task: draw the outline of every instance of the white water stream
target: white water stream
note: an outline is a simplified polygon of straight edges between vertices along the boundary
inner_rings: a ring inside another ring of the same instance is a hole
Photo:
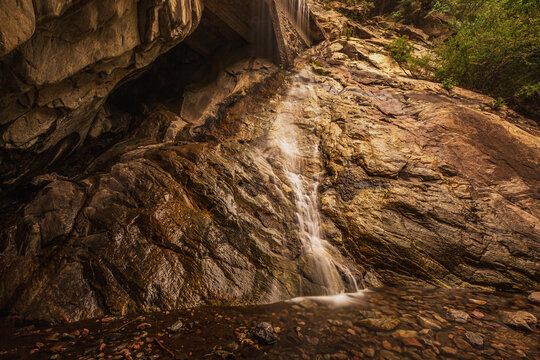
[[[305,260],[304,271],[318,290],[317,295],[333,295],[349,290],[358,291],[356,280],[350,271],[343,263],[338,251],[327,241],[321,237],[321,218],[319,210],[318,188],[320,173],[320,157],[317,136],[313,133],[321,110],[318,106],[317,97],[310,81],[311,75],[305,68],[301,73],[295,76],[293,83],[281,102],[281,106],[276,117],[271,137],[274,145],[281,150],[283,161],[283,169],[293,194],[296,207],[296,217],[298,228],[298,236],[301,242],[303,256]],[[306,110],[310,115],[306,116]]]
[[[318,105],[318,100],[313,87],[313,76],[307,68],[295,75],[290,88],[280,103],[273,129],[270,135],[273,147],[279,149],[281,154],[282,171],[291,190],[295,203],[297,228],[302,250],[300,264],[304,277],[310,282],[298,292],[303,295],[334,295],[349,291],[358,291],[356,280],[348,268],[338,250],[321,237],[321,218],[319,208],[318,190],[320,174],[320,157],[318,145],[319,139],[314,132],[321,111]],[[276,52],[274,41],[274,26],[271,11],[275,9],[288,18],[300,36],[309,39],[310,11],[306,0],[257,0],[253,3],[254,35],[255,55],[272,58]],[[305,108],[309,108],[310,116],[304,116]]]
[[[291,22],[295,27],[300,34],[305,39],[309,42],[310,11],[306,0],[279,0],[282,7],[288,15]]]
[[[253,53],[255,57],[275,58],[278,52],[276,46],[275,27],[279,25],[275,23],[272,14],[273,9],[276,9],[280,15],[284,15],[308,45],[310,42],[309,30],[310,24],[310,11],[306,0],[253,0],[252,5],[252,37]]]

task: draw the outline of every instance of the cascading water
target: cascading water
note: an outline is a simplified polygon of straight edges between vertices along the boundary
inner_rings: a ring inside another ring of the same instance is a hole
[[[296,217],[298,228],[298,237],[301,242],[302,253],[301,260],[302,271],[310,284],[299,290],[301,295],[333,295],[348,291],[358,291],[356,281],[350,270],[345,266],[338,251],[321,237],[321,221],[318,205],[318,181],[320,171],[313,170],[319,162],[318,138],[311,131],[311,135],[306,134],[306,128],[314,128],[317,119],[301,117],[305,104],[310,104],[315,112],[320,112],[313,87],[310,83],[312,76],[306,69],[296,75],[291,87],[283,100],[278,114],[275,120],[274,129],[271,135],[274,147],[280,149],[283,167],[282,171],[291,188],[297,210]],[[283,21],[290,23],[300,37],[304,38],[304,42],[309,45],[309,31],[310,21],[309,8],[306,0],[256,0],[253,4],[253,15],[254,47],[256,56],[276,58],[276,29],[284,30]]]
[[[288,15],[289,19],[293,24],[302,37],[306,40],[309,46],[309,37],[310,15],[309,7],[306,0],[279,0],[282,7]]]
[[[281,61],[286,60],[279,57],[284,55],[279,53],[279,47],[278,42],[283,42],[283,46],[288,46],[287,41],[283,37],[283,33],[294,29],[295,37],[303,39],[304,44],[310,47],[310,38],[309,34],[310,20],[310,11],[308,6],[306,0],[253,0],[252,5],[252,36],[253,52],[256,57],[263,57]],[[276,39],[276,32],[281,32],[282,39]],[[282,27],[287,21],[291,26]]]
[[[313,133],[305,134],[307,128],[313,128],[317,119],[302,116],[306,103],[311,108],[311,112],[318,113],[317,99],[312,86],[309,82],[309,73],[305,71],[297,75],[291,87],[283,100],[282,105],[275,120],[273,131],[271,135],[273,143],[281,151],[283,163],[283,171],[291,187],[296,206],[296,218],[298,225],[298,235],[301,242],[304,261],[304,272],[314,285],[316,294],[312,292],[308,295],[333,295],[348,290],[358,291],[356,281],[350,271],[340,260],[339,252],[323,239],[320,232],[321,220],[318,205],[318,179],[321,171],[316,170],[319,159],[318,139]]]

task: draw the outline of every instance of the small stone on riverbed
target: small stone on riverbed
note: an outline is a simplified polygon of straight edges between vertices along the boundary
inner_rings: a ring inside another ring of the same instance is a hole
[[[441,330],[441,326],[434,320],[418,315],[417,318],[419,324],[425,328],[436,330]]]
[[[385,317],[381,318],[374,318],[364,319],[357,322],[357,324],[367,327],[374,330],[384,331],[388,331],[392,330],[398,326],[400,322],[400,319],[388,318]]]
[[[538,304],[540,304],[540,292],[533,292],[528,296],[528,300],[533,303]]]
[[[483,347],[484,343],[483,337],[481,334],[473,332],[466,332],[465,336],[469,342],[471,344],[479,348]]]
[[[501,316],[503,323],[509,326],[520,329],[524,330],[533,331],[532,327],[533,327],[537,324],[537,320],[535,316],[529,313],[524,311],[510,312],[502,311]]]
[[[462,323],[467,323],[470,319],[470,317],[466,312],[459,310],[448,308],[447,311],[447,319],[455,322]]]
[[[254,333],[255,338],[261,343],[266,345],[270,345],[276,343],[277,341],[277,337],[274,332],[272,325],[267,322],[262,322],[257,325],[257,327]]]
[[[183,322],[180,320],[177,321],[169,327],[167,329],[168,332],[170,332],[174,333],[179,331],[183,326]]]

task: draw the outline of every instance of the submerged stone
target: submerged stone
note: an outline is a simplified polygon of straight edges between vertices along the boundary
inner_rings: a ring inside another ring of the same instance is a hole
[[[392,330],[398,326],[400,322],[400,319],[384,317],[382,318],[370,318],[361,320],[356,323],[358,324],[374,330],[384,331],[388,331]]]
[[[463,311],[454,309],[448,308],[446,313],[447,317],[448,320],[460,323],[467,323],[470,319],[470,318],[469,314]]]
[[[533,331],[533,327],[537,325],[537,320],[535,316],[530,313],[524,311],[510,312],[502,311],[501,316],[503,323],[509,326],[519,329],[524,330]]]
[[[478,333],[472,332],[467,332],[466,331],[465,336],[469,342],[470,343],[475,346],[480,348],[483,347],[484,343],[484,339],[482,335]]]
[[[257,325],[257,326],[254,332],[254,337],[261,343],[267,345],[271,345],[276,343],[278,338],[277,337],[271,324],[270,324],[266,322],[262,322]]]
[[[170,332],[178,332],[183,326],[183,322],[180,320],[177,321],[169,327],[166,329]]]

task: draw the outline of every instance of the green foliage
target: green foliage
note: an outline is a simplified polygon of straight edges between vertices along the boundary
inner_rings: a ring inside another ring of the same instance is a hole
[[[392,19],[397,21],[398,20],[402,19],[403,17],[402,9],[399,9],[395,11],[391,14]]]
[[[409,41],[408,36],[400,36],[385,47],[391,57],[398,63],[401,68],[407,75],[415,77],[427,77],[433,70],[433,64],[432,54],[427,53],[417,57],[414,53],[414,46]]]
[[[406,65],[411,59],[413,55],[414,50],[414,46],[409,42],[408,36],[401,36],[393,41],[385,47],[391,57],[401,66]]]
[[[309,59],[308,61],[311,65],[313,72],[319,75],[324,76],[328,76],[332,73],[322,68],[322,64],[319,62],[312,59]]]
[[[345,29],[345,35],[348,41],[351,37],[355,37],[356,33],[354,28],[352,27],[348,27],[346,28]]]
[[[432,0],[432,11],[445,12],[453,18],[452,26],[455,33],[435,50],[439,60],[437,74],[441,79],[453,78],[457,85],[502,98],[512,106],[540,119],[540,2],[536,0]]]
[[[506,105],[506,103],[504,99],[500,97],[498,97],[488,106],[494,110],[498,110],[504,106]]]
[[[321,68],[317,68],[313,66],[312,65],[312,70],[317,74],[323,76],[328,76],[332,73],[329,71],[325,70]]]
[[[450,91],[455,87],[456,83],[454,79],[450,78],[446,78],[441,80],[441,84],[444,90]]]
[[[516,97],[521,100],[524,100],[536,98],[540,97],[540,82],[536,82],[538,83],[525,85],[524,86],[520,88],[516,94]]]

